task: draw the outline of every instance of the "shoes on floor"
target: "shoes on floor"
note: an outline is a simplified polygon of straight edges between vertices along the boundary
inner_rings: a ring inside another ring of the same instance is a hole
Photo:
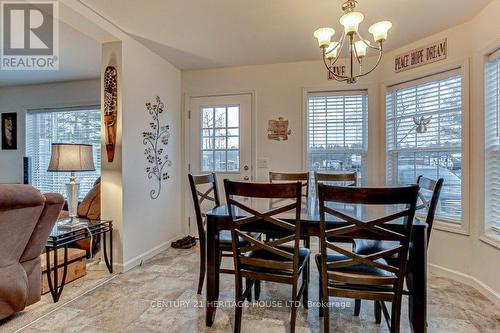
[[[185,249],[188,249],[196,245],[196,238],[188,235],[188,236],[173,242],[171,245],[173,248]]]

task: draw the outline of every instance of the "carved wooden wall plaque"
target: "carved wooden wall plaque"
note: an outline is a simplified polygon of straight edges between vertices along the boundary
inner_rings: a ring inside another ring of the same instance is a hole
[[[113,162],[116,145],[116,137],[117,115],[117,72],[116,68],[112,66],[108,66],[105,71],[104,76],[104,119],[106,140],[105,141],[108,162]]]

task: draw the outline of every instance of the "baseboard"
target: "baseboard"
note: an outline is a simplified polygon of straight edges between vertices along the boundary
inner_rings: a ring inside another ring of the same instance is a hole
[[[438,275],[455,280],[462,283],[466,284],[478,290],[482,294],[495,304],[500,307],[500,294],[484,283],[476,278],[467,274],[447,268],[434,264],[429,263],[428,265],[430,269],[430,271]]]
[[[153,257],[169,248],[172,242],[177,239],[182,238],[182,235],[178,235],[173,238],[153,248],[152,248],[145,252],[129,260],[122,264],[115,264],[114,267],[117,267],[118,271],[125,272],[130,270],[135,267],[141,265],[145,261]]]

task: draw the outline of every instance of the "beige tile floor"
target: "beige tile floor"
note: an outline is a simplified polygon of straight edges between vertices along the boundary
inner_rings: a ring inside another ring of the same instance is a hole
[[[223,275],[221,279],[221,294],[220,301],[229,303],[218,309],[214,326],[206,329],[203,304],[204,296],[195,295],[198,275],[198,247],[188,250],[169,249],[136,269],[120,275],[98,288],[78,298],[28,326],[21,332],[231,332],[234,312],[230,303],[233,299],[233,276]],[[500,332],[500,309],[471,287],[439,276],[429,275],[428,320],[430,333],[461,332],[467,333],[482,332]],[[388,332],[386,324],[377,325],[374,321],[371,302],[364,301],[360,317],[353,317],[353,300],[337,299],[339,305],[331,310],[331,330],[338,332]],[[289,308],[249,305],[243,312],[242,332],[288,332]],[[297,325],[297,332],[321,332],[317,308],[306,310],[301,307],[298,312]],[[290,287],[271,283],[263,283],[261,301],[284,301],[290,298]],[[312,269],[312,284],[310,288],[310,298],[316,301],[318,292],[316,270]],[[403,306],[402,332],[410,332],[407,317],[407,305],[406,300]]]

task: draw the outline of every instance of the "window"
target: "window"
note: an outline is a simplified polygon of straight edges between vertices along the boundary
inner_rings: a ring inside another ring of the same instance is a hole
[[[204,172],[240,172],[239,160],[240,152],[239,147],[240,143],[239,130],[240,132],[239,115],[240,108],[239,105],[227,105],[218,107],[202,107],[200,111],[202,128],[201,142],[201,170]]]
[[[93,145],[94,159],[96,171],[92,172],[76,172],[77,180],[80,184],[80,200],[84,197],[93,186],[96,179],[100,176],[101,158],[101,118],[99,106],[92,107],[73,109],[61,109],[28,111],[26,118],[26,155],[31,158],[31,165],[32,185],[44,192],[56,192],[66,195],[65,185],[69,178],[69,173],[61,172],[48,172],[47,170],[50,160],[52,143],[81,143]]]
[[[318,171],[336,171],[353,170],[357,171],[362,183],[365,174],[364,169],[367,153],[368,96],[366,91],[309,93],[307,99],[307,154],[309,170]]]
[[[404,184],[415,183],[419,174],[434,179],[443,178],[444,182],[436,215],[446,218],[449,222],[460,223],[462,215],[462,81],[459,69],[395,86],[390,87],[386,95],[387,173],[387,179],[390,184]],[[423,126],[416,125],[423,120]]]
[[[500,233],[500,50],[490,56],[488,62],[485,66],[485,162],[485,213],[486,229],[494,229]]]

